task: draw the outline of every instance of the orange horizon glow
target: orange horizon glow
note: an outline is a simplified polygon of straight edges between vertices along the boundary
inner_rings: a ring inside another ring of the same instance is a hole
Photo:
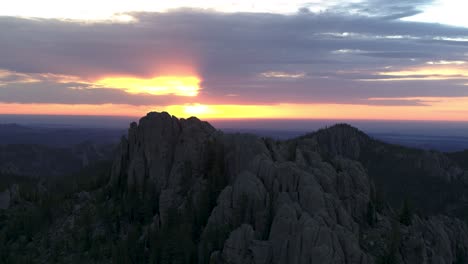
[[[419,100],[427,102],[428,106],[389,106],[346,104],[287,104],[265,105],[223,105],[193,104],[162,106],[139,106],[120,104],[86,105],[51,104],[36,104],[0,103],[0,114],[47,115],[117,116],[129,116],[140,117],[151,111],[165,111],[180,118],[187,118],[194,115],[203,120],[237,119],[337,119],[360,120],[398,120],[443,121],[468,121],[468,97],[460,98],[432,98],[406,98],[413,100]]]

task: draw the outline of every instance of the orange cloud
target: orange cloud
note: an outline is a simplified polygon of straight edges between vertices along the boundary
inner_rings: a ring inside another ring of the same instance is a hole
[[[200,90],[200,86],[201,80],[195,76],[160,76],[147,79],[132,77],[111,77],[103,78],[95,82],[96,86],[102,88],[116,88],[121,89],[129,93],[136,94],[166,95],[191,96],[197,96]]]

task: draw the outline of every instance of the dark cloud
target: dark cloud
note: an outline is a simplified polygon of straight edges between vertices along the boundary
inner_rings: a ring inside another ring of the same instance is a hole
[[[443,60],[466,60],[466,42],[449,40],[468,37],[468,29],[434,24],[399,21],[395,19],[419,12],[419,7],[432,1],[391,1],[375,0],[341,7],[334,11],[318,13],[302,11],[294,15],[243,13],[230,14],[195,10],[178,10],[166,13],[133,13],[138,22],[127,24],[97,23],[81,23],[49,19],[25,19],[9,17],[0,17],[0,30],[2,34],[0,44],[0,69],[30,74],[45,73],[72,75],[86,81],[91,81],[99,77],[113,75],[135,75],[143,78],[163,74],[195,71],[203,80],[203,90],[198,98],[180,98],[173,96],[130,95],[118,89],[92,89],[84,85],[82,89],[72,89],[73,84],[54,83],[47,80],[36,83],[16,83],[11,81],[0,87],[0,101],[76,103],[125,103],[139,105],[171,104],[190,101],[224,103],[344,103],[420,105],[425,103],[415,100],[391,100],[369,101],[372,97],[468,96],[467,86],[459,86],[460,80],[432,81],[365,82],[361,80],[383,78],[374,74],[391,66],[392,70],[423,65],[428,61]],[[304,73],[304,78],[265,78],[264,72]],[[384,76],[391,79],[399,76]],[[355,12],[343,12],[347,9]]]

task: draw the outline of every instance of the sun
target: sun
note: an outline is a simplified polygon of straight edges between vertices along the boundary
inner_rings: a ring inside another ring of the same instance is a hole
[[[209,114],[211,111],[212,110],[208,107],[210,106],[199,104],[195,104],[191,105],[185,105],[183,109],[184,113],[191,116],[197,116]]]
[[[101,79],[96,82],[98,88],[108,88],[121,89],[129,93],[136,94],[166,95],[187,96],[192,97],[197,96],[200,90],[201,79],[195,76],[159,76],[147,79],[132,77],[109,77]]]

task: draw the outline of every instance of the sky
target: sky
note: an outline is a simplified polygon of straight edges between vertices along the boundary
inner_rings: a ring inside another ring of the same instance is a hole
[[[461,0],[407,0],[285,1],[195,1],[93,0],[71,1],[47,0],[5,0],[0,11],[0,114],[83,115],[140,116],[150,111],[166,111],[180,117],[196,116],[206,119],[340,119],[468,121],[468,19],[464,13],[468,8],[468,2]]]

